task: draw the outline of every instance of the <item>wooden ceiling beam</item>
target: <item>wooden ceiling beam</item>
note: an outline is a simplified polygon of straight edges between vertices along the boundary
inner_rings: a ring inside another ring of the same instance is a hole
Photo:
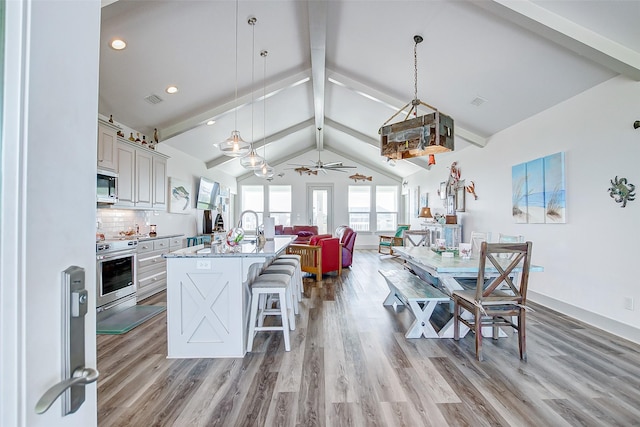
[[[611,70],[640,82],[640,53],[620,44],[530,1],[493,0],[489,1],[473,2],[473,4],[547,39],[595,62]]]
[[[204,111],[173,125],[163,128],[159,130],[161,139],[164,141],[195,128],[204,125],[210,120],[217,120],[226,115],[251,105],[252,99],[252,93],[250,92],[242,96],[239,96],[237,100],[232,100],[211,109]],[[256,95],[253,99],[254,102],[259,102],[266,98],[273,96],[283,91],[311,81],[309,68],[303,72],[297,73],[267,86],[266,89],[256,87],[254,91]],[[263,90],[266,90],[266,95],[263,96]]]
[[[326,58],[327,5],[327,0],[314,0],[308,2],[310,42],[311,66],[315,120],[316,134],[316,143],[318,151],[323,149],[323,134],[321,130],[324,126],[325,94],[325,88],[326,70],[325,66]]]

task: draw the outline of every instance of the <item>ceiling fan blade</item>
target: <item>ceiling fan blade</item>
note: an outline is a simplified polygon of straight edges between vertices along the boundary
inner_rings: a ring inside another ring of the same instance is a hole
[[[337,161],[335,162],[324,163],[323,165],[324,167],[341,166],[342,164],[342,162]]]
[[[349,169],[356,168],[356,166],[345,166],[341,165],[339,166],[327,167],[325,168],[335,170],[340,169]]]

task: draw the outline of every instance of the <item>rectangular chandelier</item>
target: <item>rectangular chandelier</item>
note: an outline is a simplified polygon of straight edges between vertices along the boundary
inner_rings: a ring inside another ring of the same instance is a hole
[[[381,155],[391,159],[398,160],[446,152],[454,150],[454,122],[452,118],[435,110],[435,112],[411,119],[380,127],[381,147]]]

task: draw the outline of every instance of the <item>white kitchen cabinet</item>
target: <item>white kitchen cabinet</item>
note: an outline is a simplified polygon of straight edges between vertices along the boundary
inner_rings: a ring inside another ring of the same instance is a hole
[[[117,186],[118,202],[116,203],[116,207],[135,207],[135,160],[136,148],[131,144],[124,143],[119,139],[117,146],[118,168],[118,177]]]
[[[136,296],[138,301],[149,297],[166,289],[166,261],[163,255],[182,248],[184,244],[184,237],[179,237],[165,238],[143,241],[138,244],[137,251],[137,292]]]
[[[166,204],[167,193],[166,174],[167,156],[143,147],[120,138],[117,145],[118,171],[118,196],[119,200],[115,207],[157,210],[166,210]]]
[[[115,172],[118,170],[117,153],[117,133],[119,128],[112,124],[102,120],[98,120],[98,135],[97,158],[97,168],[100,170],[107,170]]]
[[[136,202],[135,206],[141,208],[152,208],[152,169],[153,163],[152,156],[146,149],[136,148],[135,165],[135,174]]]
[[[152,189],[153,193],[152,206],[154,210],[165,210],[167,206],[167,162],[166,158],[156,155],[153,158],[152,180],[153,184]]]

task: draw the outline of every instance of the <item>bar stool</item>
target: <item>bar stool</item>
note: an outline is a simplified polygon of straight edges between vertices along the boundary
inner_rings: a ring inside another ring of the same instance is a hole
[[[295,281],[298,301],[302,301],[304,288],[303,287],[303,279],[301,267],[300,256],[295,254],[289,254],[287,255],[282,255],[277,258],[273,261],[271,265],[291,265],[296,267],[296,276]]]
[[[291,295],[292,304],[295,314],[299,314],[299,303],[300,301],[297,290],[297,282],[296,267],[292,265],[284,264],[272,264],[262,271],[261,275],[270,274],[284,274],[289,276],[290,278],[289,284],[290,288],[288,291]]]
[[[290,351],[290,343],[289,330],[295,330],[295,323],[291,323],[291,319],[296,317],[292,312],[291,299],[291,295],[289,291],[291,278],[285,274],[274,274],[262,274],[252,283],[251,288],[252,293],[251,300],[250,321],[248,335],[247,351],[251,352],[256,332],[264,331],[282,331],[284,336],[285,351]],[[263,326],[265,316],[281,316],[281,326]],[[273,294],[278,294],[279,303],[275,309],[268,305],[269,296]]]

